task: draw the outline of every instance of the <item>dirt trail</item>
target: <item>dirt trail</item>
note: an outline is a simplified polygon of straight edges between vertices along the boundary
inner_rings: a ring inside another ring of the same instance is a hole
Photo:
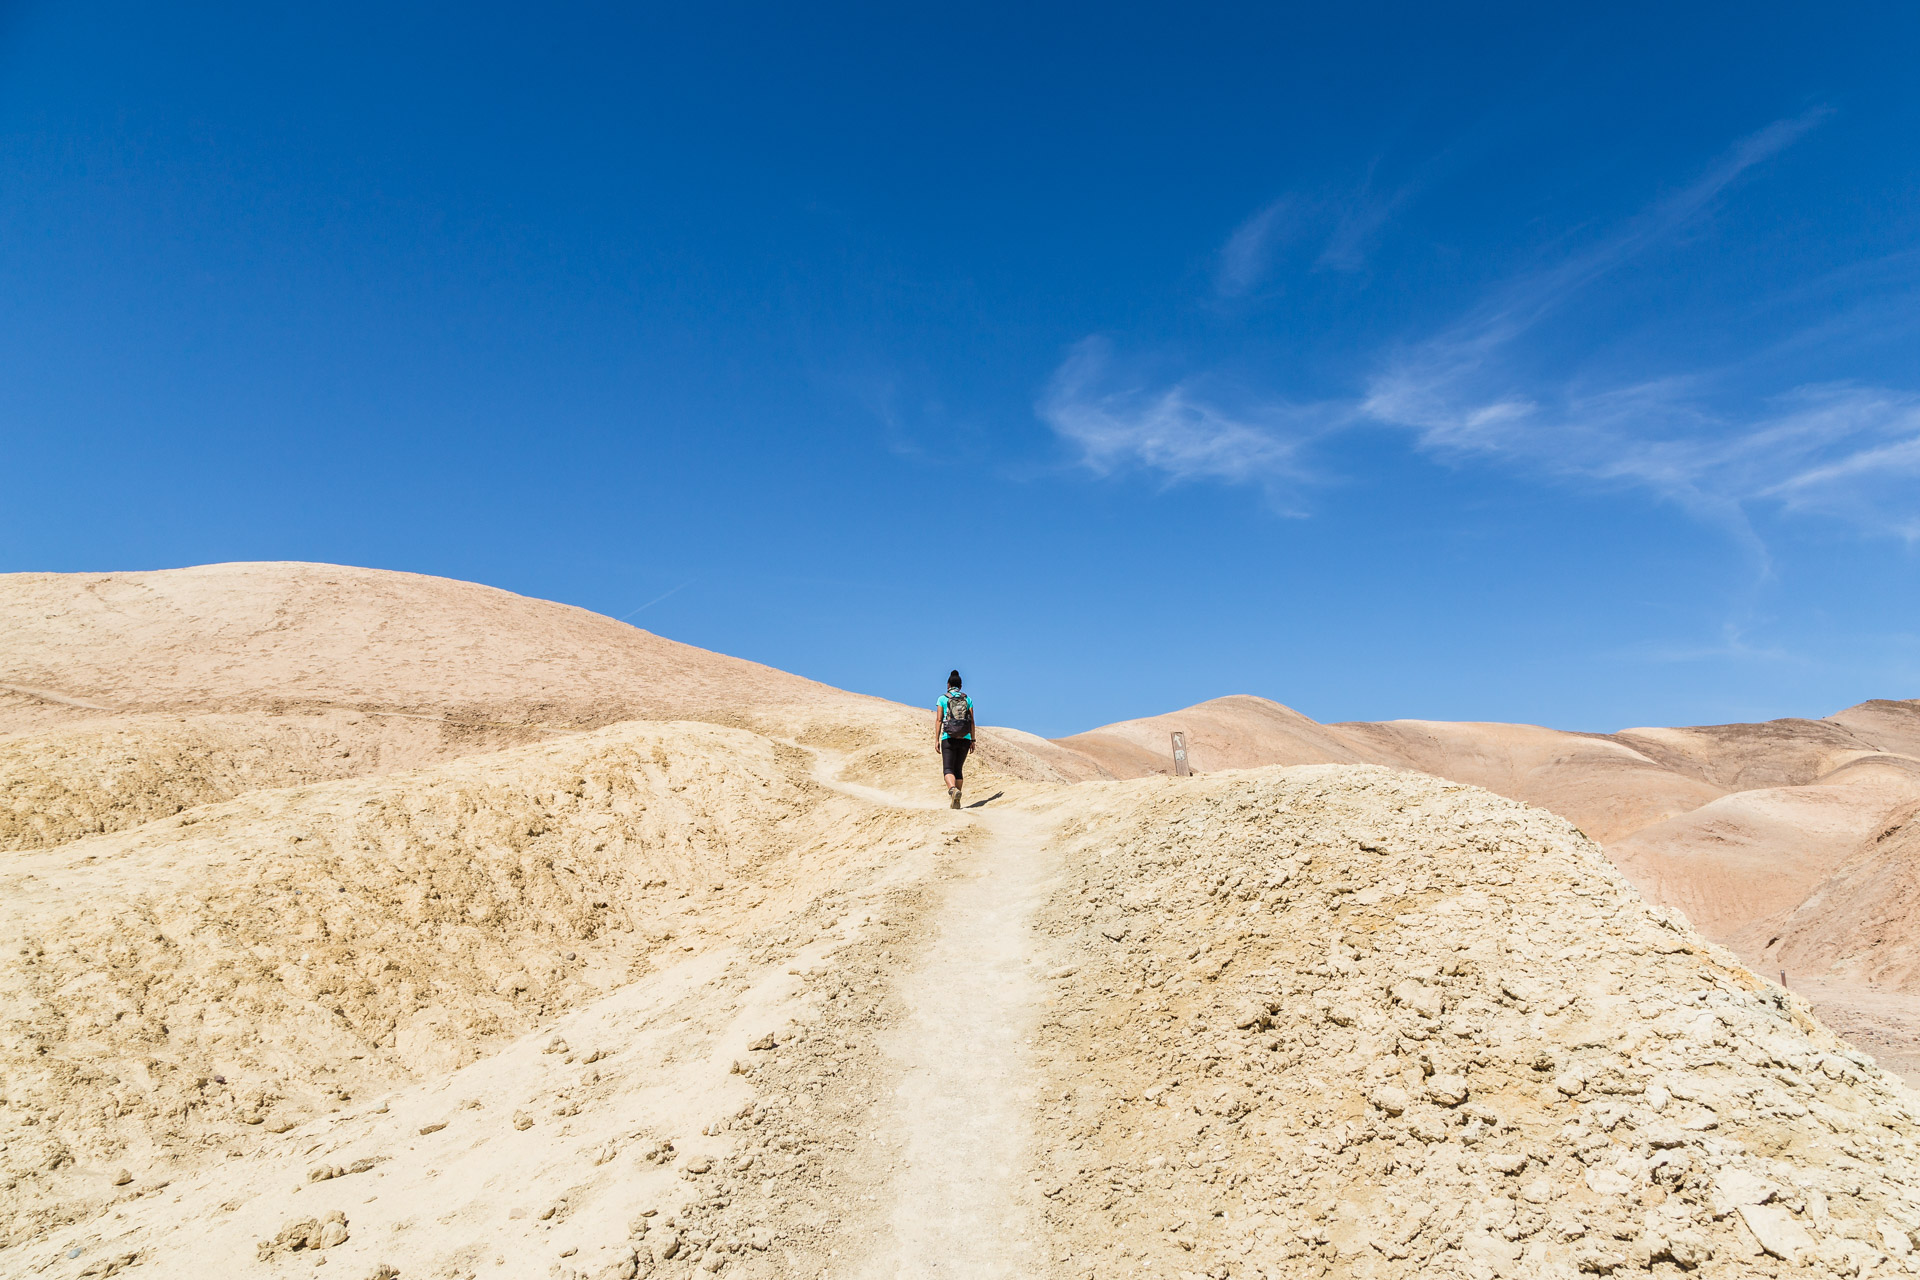
[[[1830,962],[1904,964],[1898,914],[1861,909],[1873,950],[1818,929],[1800,951],[1757,946],[1797,989],[1786,993],[1646,902],[1567,820],[1400,767],[1463,772],[1532,798],[1622,819],[1728,786],[1827,794],[1871,768],[1906,787],[1920,703],[1870,707],[1873,753],[1809,721],[1601,740],[1510,726],[1318,726],[1271,704],[1253,708],[1284,760],[1365,728],[1395,769],[1345,764],[1115,779],[1090,757],[1005,729],[983,739],[970,810],[948,810],[925,710],[848,694],[560,607],[448,581],[323,566],[249,566],[142,575],[0,575],[0,604],[0,1107],[0,1275],[231,1275],[586,1280],[1092,1280],[1138,1275],[1215,1280],[1502,1280],[1920,1276],[1920,1101],[1807,1014],[1800,987],[1834,1000]],[[1872,876],[1821,883],[1898,905],[1910,812],[1875,827]],[[1920,1035],[1892,994],[1851,1024],[1880,1053]],[[1163,734],[1142,732],[1138,773],[1162,767]]]
[[[1041,994],[1033,969],[1032,918],[1056,865],[1045,822],[1029,813],[1009,810],[974,816],[990,833],[948,891],[935,918],[936,934],[900,990],[909,1013],[885,1043],[897,1078],[890,1126],[904,1165],[892,1180],[891,1239],[877,1250],[869,1274],[878,1277],[1017,1277],[1042,1273],[1038,1195],[1027,1141],[1034,1083],[1030,1054]]]

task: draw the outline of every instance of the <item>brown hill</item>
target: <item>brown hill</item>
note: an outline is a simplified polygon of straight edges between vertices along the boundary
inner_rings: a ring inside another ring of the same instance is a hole
[[[1169,733],[1185,730],[1194,767],[1203,771],[1262,765],[1360,761],[1422,772],[1481,787],[1558,813],[1604,844],[1612,858],[1652,900],[1682,909],[1706,935],[1738,949],[1750,962],[1817,982],[1819,1007],[1838,1026],[1876,1027],[1882,1049],[1907,1069],[1920,1072],[1920,1005],[1906,1012],[1869,974],[1893,972],[1904,964],[1903,899],[1869,900],[1899,880],[1902,865],[1881,833],[1920,798],[1920,702],[1873,701],[1820,720],[1788,719],[1761,724],[1631,729],[1602,736],[1523,725],[1410,721],[1321,725],[1287,707],[1255,698],[1237,696],[1060,740],[1119,778],[1170,771]],[[1785,929],[1803,942],[1769,948],[1767,941]],[[1845,867],[1846,883],[1828,883]]]
[[[1827,720],[1846,728],[1881,751],[1920,757],[1920,700],[1870,700],[1836,713]]]
[[[15,692],[3,709],[14,718],[75,720],[98,708],[126,713],[287,712],[336,708],[449,717],[478,724],[597,726],[626,719],[712,719],[762,707],[873,702],[772,668],[680,644],[588,611],[455,580],[340,566],[256,562],[144,573],[3,575],[0,579],[0,686],[51,691],[66,701],[53,704]]]
[[[1665,768],[1626,742],[1606,736],[1570,733],[1527,725],[1397,721],[1333,725],[1348,741],[1364,746],[1367,760],[1468,782],[1563,815],[1595,839],[1607,841],[1649,824],[1691,810],[1721,794],[1721,789],[1702,779]]]
[[[1607,846],[1616,861],[1650,897],[1680,907],[1709,936],[1728,937],[1752,920],[1788,909],[1808,896],[1886,822],[1887,816],[1920,796],[1920,761],[1894,756],[1862,756],[1806,785],[1758,787],[1726,794],[1689,813],[1633,832]]]
[[[128,826],[256,789],[407,770],[631,720],[690,720],[743,727],[863,755],[852,777],[928,780],[924,753],[901,749],[928,714],[660,637],[588,611],[475,584],[413,574],[300,563],[249,563],[141,573],[0,575],[0,849],[41,847]],[[1083,758],[1018,729],[996,729],[983,744],[984,762],[1022,777],[1061,779],[1098,772]]]
[[[1629,743],[1601,735],[1576,734],[1524,725],[1411,721],[1322,725],[1277,702],[1240,694],[1208,701],[1175,713],[1122,722],[1056,741],[1087,757],[1114,777],[1135,777],[1171,771],[1168,741],[1175,728],[1187,734],[1190,760],[1198,771],[1315,763],[1374,763],[1420,771],[1471,783],[1560,813],[1603,841],[1696,808],[1725,792],[1696,773],[1666,768]]]
[[[1678,780],[1644,810],[1658,819],[1689,786],[1723,799],[1897,792],[1903,764],[1861,750],[1776,777],[1688,741],[1671,767],[1622,742],[1512,726],[1320,726],[1258,699],[1225,699],[1191,727],[1202,769],[1265,752],[1391,754],[1394,770],[1340,763],[1072,784],[1069,778],[1151,768],[1152,725],[1066,748],[989,727],[968,810],[937,801],[925,711],[856,696],[507,593],[405,575],[257,564],[163,574],[0,578],[0,678],[16,686],[0,746],[0,1149],[0,1275],[279,1275],[616,1277],[898,1276],[1527,1277],[1539,1275],[1866,1276],[1911,1271],[1920,1220],[1920,1135],[1911,1094],[1779,990],[1642,898],[1566,820],[1408,767],[1439,764],[1573,799],[1626,823],[1633,778]],[[1912,813],[1879,827],[1824,883],[1898,912]],[[1774,950],[1851,965],[1851,943],[1789,916]],[[1904,969],[1861,970],[1893,991]]]
[[[1811,893],[1784,911],[1748,922],[1739,935],[1742,949],[1764,957],[1770,968],[1820,975],[1830,981],[1852,981],[1890,992],[1920,995],[1920,875],[1920,804],[1909,803],[1899,808],[1864,839],[1846,861],[1826,875]]]
[[[1170,771],[1172,763],[1169,753],[1170,726],[1186,732],[1190,758],[1208,770],[1259,767],[1272,764],[1357,763],[1364,759],[1338,733],[1275,701],[1238,694],[1201,703],[1172,717],[1158,716],[1121,722],[1056,741],[1098,762],[1102,769],[1116,777],[1137,777]]]

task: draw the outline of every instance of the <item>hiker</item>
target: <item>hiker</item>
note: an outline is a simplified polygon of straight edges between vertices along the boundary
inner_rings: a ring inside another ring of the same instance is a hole
[[[962,677],[955,669],[950,674],[946,691],[936,702],[936,741],[940,752],[951,808],[961,808],[964,762],[974,744],[974,708],[971,698],[962,691]]]

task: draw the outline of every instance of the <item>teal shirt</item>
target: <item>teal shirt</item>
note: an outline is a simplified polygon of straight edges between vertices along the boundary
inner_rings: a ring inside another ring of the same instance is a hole
[[[936,709],[940,716],[943,724],[948,717],[949,705],[949,697],[943,694],[937,701]],[[969,695],[961,693],[960,697],[965,708],[972,709],[974,705]],[[947,740],[951,735],[943,731],[941,735],[941,741]],[[970,732],[962,736],[966,740],[972,740],[974,735]]]

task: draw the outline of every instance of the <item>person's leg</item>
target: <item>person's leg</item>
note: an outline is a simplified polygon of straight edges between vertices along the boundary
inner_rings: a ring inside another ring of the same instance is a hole
[[[959,798],[963,780],[964,761],[968,744],[964,739],[949,739],[941,742],[943,766],[951,807],[957,809],[961,806]]]

